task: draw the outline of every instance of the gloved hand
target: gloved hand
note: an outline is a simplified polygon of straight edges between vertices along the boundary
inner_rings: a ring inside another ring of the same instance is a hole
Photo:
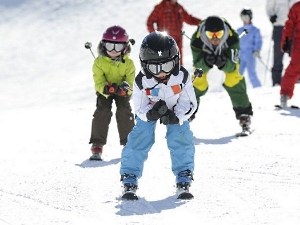
[[[161,117],[160,121],[165,125],[172,124],[179,124],[179,120],[178,118],[172,110],[168,109],[168,110],[165,115]]]
[[[107,83],[104,87],[103,93],[107,95],[112,95],[116,94],[118,87],[119,86],[115,83],[113,83],[107,82]]]
[[[282,47],[282,51],[286,53],[289,53],[290,49],[290,42],[287,36],[285,40],[285,41]]]
[[[260,52],[261,51],[257,50],[252,53],[253,57],[262,58],[260,56]]]
[[[222,69],[225,64],[227,61],[227,57],[223,54],[219,55],[216,57],[215,65],[220,69]]]
[[[216,59],[216,56],[213,54],[205,54],[204,57],[204,61],[208,67],[212,68],[215,63]]]
[[[127,95],[128,90],[130,89],[130,85],[127,83],[129,82],[123,81],[118,87],[116,94],[120,96],[124,96],[123,97]]]
[[[152,109],[147,112],[146,116],[149,122],[150,121],[155,121],[161,118],[168,110],[167,105],[166,107],[166,102],[162,100],[160,100],[158,101],[154,104]]]
[[[271,23],[275,23],[277,20],[277,15],[274,15],[270,17],[270,21]]]

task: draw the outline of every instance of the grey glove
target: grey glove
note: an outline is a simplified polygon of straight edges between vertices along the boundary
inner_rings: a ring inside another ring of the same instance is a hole
[[[253,57],[260,58],[260,52],[261,51],[257,50],[252,53]]]
[[[227,61],[227,57],[223,54],[219,55],[216,57],[215,65],[220,69],[222,69]]]
[[[216,56],[213,54],[205,54],[204,57],[204,61],[208,67],[212,68],[216,61]]]

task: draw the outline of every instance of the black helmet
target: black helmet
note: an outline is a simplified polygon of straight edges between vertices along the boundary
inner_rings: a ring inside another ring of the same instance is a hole
[[[174,60],[174,68],[169,72],[174,75],[178,75],[179,71],[179,50],[177,45],[175,41],[171,36],[164,32],[154,31],[146,36],[143,40],[140,50],[139,56],[142,68],[143,68],[146,76],[149,79],[153,77],[153,74],[147,69],[147,64],[151,63],[158,64]]]
[[[245,16],[249,16],[249,20],[251,21],[253,17],[252,10],[248,7],[244,7],[240,14],[242,17],[242,15]]]

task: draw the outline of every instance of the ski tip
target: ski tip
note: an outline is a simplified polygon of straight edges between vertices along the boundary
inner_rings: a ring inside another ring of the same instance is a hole
[[[288,107],[283,107],[280,105],[274,105],[275,109],[289,109],[287,108],[294,109],[300,109],[300,107],[296,105],[286,106]]]
[[[238,134],[237,132],[236,137],[245,137],[251,135],[249,133],[241,132],[239,133]]]
[[[283,108],[279,105],[274,105],[275,109],[281,109]]]
[[[177,198],[177,199],[184,200],[190,200],[194,198],[194,196],[189,192],[184,192],[180,194],[179,194]]]
[[[127,193],[123,194],[121,198],[124,200],[138,200],[138,198],[136,194],[132,192],[125,192]]]
[[[295,109],[299,109],[299,106],[293,105],[291,105],[291,108]]]

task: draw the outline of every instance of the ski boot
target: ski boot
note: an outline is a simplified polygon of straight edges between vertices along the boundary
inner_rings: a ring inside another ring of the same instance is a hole
[[[138,182],[136,176],[133,174],[125,174],[121,176],[121,180],[123,183],[123,191],[122,196],[121,198],[125,200],[138,200],[138,198],[136,194],[136,191],[138,187],[137,184]]]
[[[242,128],[242,132],[237,134],[237,136],[247,136],[251,134],[250,126],[251,124],[251,120],[250,115],[244,114],[242,114],[239,118],[239,124]]]
[[[90,160],[93,160],[102,161],[102,157],[101,159],[103,149],[103,145],[101,144],[99,144],[93,143],[91,147],[92,155],[90,158]]]
[[[189,192],[189,188],[191,185],[192,179],[193,181],[193,176],[190,170],[186,170],[179,173],[176,178],[177,198],[177,199],[188,200],[192,199],[194,196]]]
[[[287,107],[287,102],[289,99],[288,95],[281,95],[280,98],[280,107],[283,108]]]

